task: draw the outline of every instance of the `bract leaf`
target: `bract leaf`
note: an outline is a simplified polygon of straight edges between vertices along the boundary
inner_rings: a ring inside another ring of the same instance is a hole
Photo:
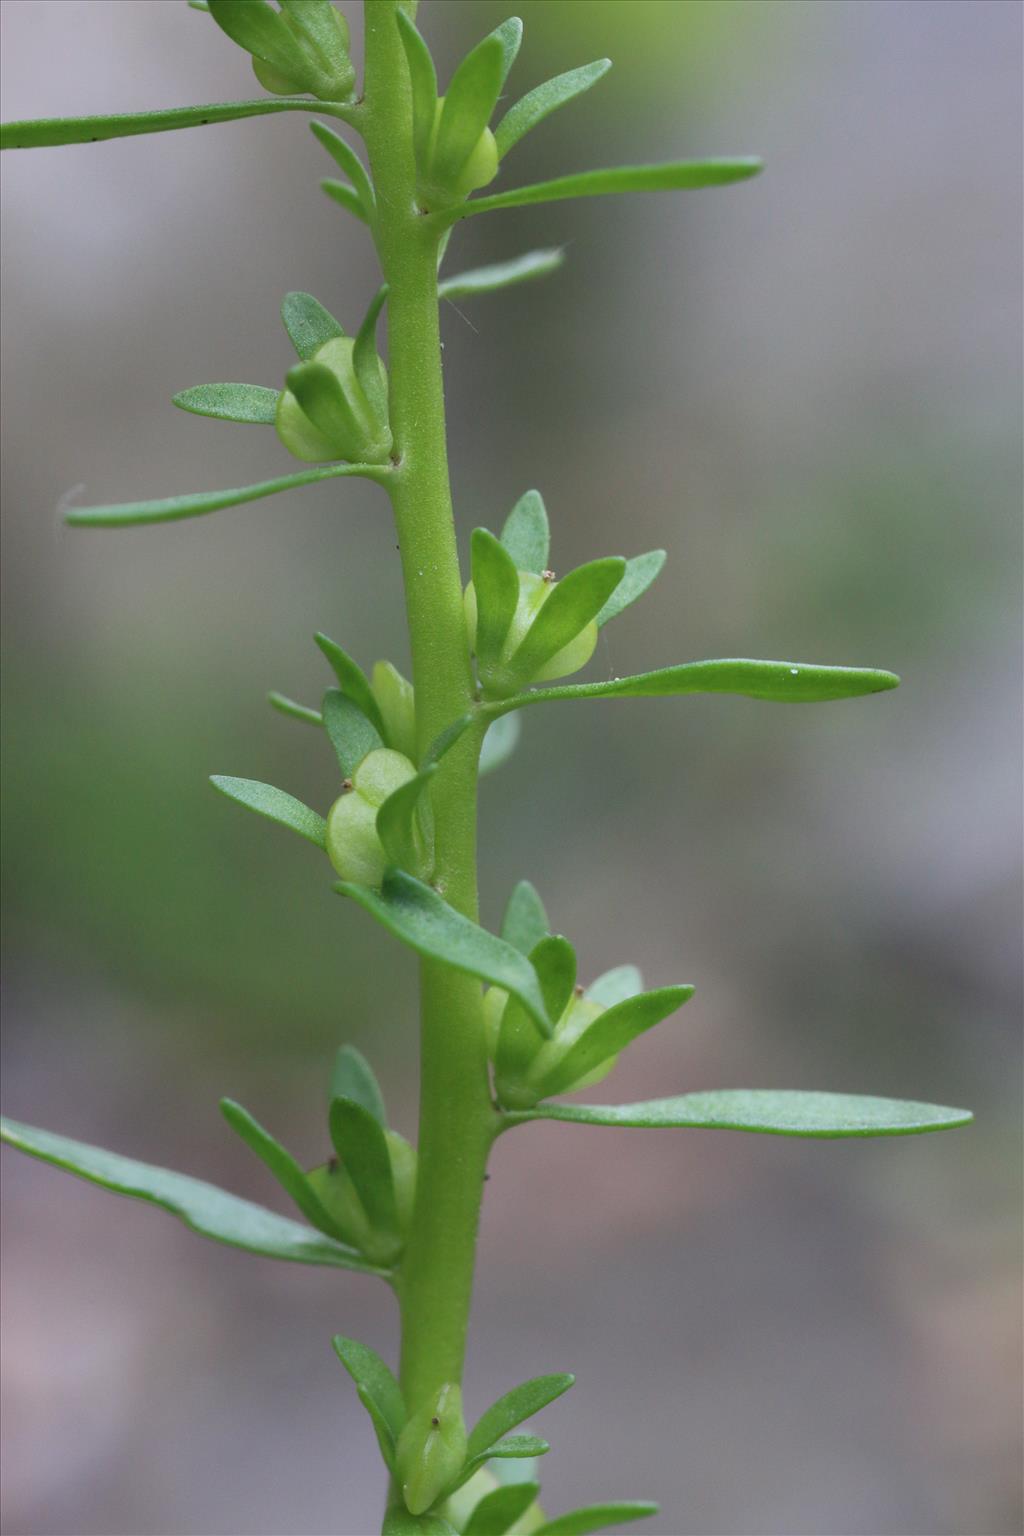
[[[420,878],[428,878],[433,869],[432,839],[428,840],[421,812],[422,798],[432,776],[436,771],[436,764],[429,764],[391,794],[377,810],[376,831],[389,860],[399,868],[406,870]]]
[[[369,307],[355,339],[352,360],[357,379],[376,418],[382,423],[388,420],[388,394],[376,345],[376,326],[379,315],[388,295],[388,287],[385,283],[379,288]]]
[[[4,1118],[0,1122],[0,1135],[5,1142],[30,1155],[116,1193],[145,1200],[170,1212],[196,1233],[234,1247],[266,1257],[378,1274],[385,1272],[342,1245],[316,1231],[198,1179],[141,1162],[93,1146]]]
[[[534,948],[550,931],[549,920],[542,901],[535,887],[528,880],[521,880],[513,889],[506,908],[501,929],[501,938],[525,955],[529,955]]]
[[[399,1227],[391,1160],[383,1128],[372,1112],[357,1101],[335,1096],[330,1103],[329,1126],[332,1143],[341,1162],[351,1179],[370,1224],[378,1233],[397,1235]]]
[[[672,986],[628,998],[610,1007],[593,1021],[567,1052],[548,1069],[544,1069],[543,1052],[535,1061],[528,1075],[530,1083],[542,1099],[568,1090],[609,1058],[618,1054],[633,1040],[662,1021],[689,1000],[695,989],[691,986]]]
[[[515,614],[519,596],[519,579],[515,564],[506,549],[486,528],[476,528],[471,537],[471,566],[477,613],[475,650],[482,667],[490,666],[500,658],[502,647]]]
[[[322,849],[326,846],[326,821],[299,800],[274,786],[257,781],[229,776],[215,775],[210,778],[211,784],[222,794],[258,814],[290,829]]]
[[[538,1377],[521,1384],[498,1399],[482,1416],[469,1435],[467,1451],[468,1456],[476,1456],[488,1451],[495,1455],[493,1448],[510,1431],[562,1395],[574,1385],[575,1377],[570,1374],[551,1374]]]
[[[171,522],[208,514],[221,509],[262,499],[273,494],[338,477],[363,477],[382,483],[389,473],[383,465],[338,464],[301,472],[244,487],[211,492],[192,493],[170,498],[106,505],[71,508],[65,515],[65,522],[71,526],[90,527],[114,527]]]
[[[337,757],[343,778],[352,779],[359,765],[369,753],[383,746],[383,740],[373,724],[351,698],[336,688],[325,691],[322,707],[322,716],[326,730]]]
[[[656,550],[628,559],[622,579],[596,617],[596,622],[599,628],[617,616],[642,596],[652,584],[664,566],[666,555],[665,550]]]
[[[511,510],[501,533],[501,541],[518,569],[541,575],[549,563],[550,532],[546,507],[539,491],[532,489],[524,493]]]
[[[286,294],[282,303],[281,315],[284,326],[299,358],[307,362],[326,341],[345,335],[340,324],[313,295],[298,290]]]
[[[206,125],[290,111],[322,112],[332,109],[337,117],[346,115],[337,108],[325,109],[323,103],[300,98],[287,97],[200,105],[138,112],[9,122],[0,125],[0,149],[23,149],[95,142],[111,139]]]
[[[436,213],[433,218],[440,224],[452,224],[460,219],[491,211],[591,196],[634,192],[676,190],[721,185],[748,179],[762,171],[762,161],[752,157],[674,162],[657,165],[622,167],[584,172],[460,203]]]
[[[508,671],[524,679],[531,678],[553,657],[571,642],[599,612],[624,575],[626,563],[622,558],[613,557],[593,561],[571,571],[557,583],[537,614],[521,643],[508,662]]]
[[[780,1090],[720,1090],[623,1105],[598,1106],[545,1104],[512,1117],[516,1120],[539,1118],[600,1125],[658,1128],[714,1128],[793,1136],[832,1138],[906,1135],[957,1127],[970,1123],[974,1114],[965,1110],[927,1104],[856,1095]]]
[[[587,997],[605,1007],[610,1007],[632,997],[639,995],[643,989],[642,977],[638,968],[630,963],[606,971],[585,989]]]
[[[478,771],[481,776],[486,775],[498,769],[509,759],[514,752],[520,738],[520,723],[518,715],[513,713],[499,718],[489,726],[482,744]],[[507,726],[514,726],[514,730],[508,730]]]
[[[499,1098],[504,1098],[506,1089],[525,1078],[533,1060],[544,1044],[533,1019],[513,997],[506,1005],[500,1022],[495,1060],[495,1082]],[[538,977],[548,1017],[556,1024],[571,998],[576,975],[576,958],[572,945],[562,936],[548,935],[541,938],[530,952],[529,959]]]
[[[228,1098],[220,1100],[220,1109],[227,1123],[265,1165],[309,1222],[319,1230],[344,1243],[349,1239],[321,1202],[306,1178],[305,1172],[294,1158],[243,1106]]]
[[[502,940],[489,933],[453,909],[433,889],[400,870],[387,871],[380,892],[352,883],[342,882],[334,887],[337,893],[351,897],[399,939],[420,954],[507,990],[521,1001],[547,1037],[553,1027],[546,1015],[538,977],[528,959]]]
[[[322,178],[319,183],[321,190],[344,209],[364,224],[368,224],[369,220],[363,203],[357,191],[347,183],[334,178]]]
[[[422,168],[425,164],[433,131],[436,105],[438,98],[436,72],[428,46],[412,20],[405,12],[400,9],[395,15],[409,70],[413,107],[413,129],[415,154],[418,165]]]
[[[659,1504],[647,1501],[627,1501],[587,1506],[549,1521],[536,1528],[535,1536],[587,1536],[611,1526],[654,1515],[659,1511]]]
[[[214,383],[189,388],[174,395],[171,403],[188,412],[217,419],[241,423],[274,424],[280,391],[268,387],[237,383]]]
[[[549,275],[564,264],[565,256],[562,247],[529,252],[519,257],[471,270],[443,280],[439,283],[438,296],[442,299],[454,299],[492,292]]]
[[[360,156],[339,134],[323,122],[315,121],[309,125],[313,134],[351,181],[358,197],[367,221],[372,219],[376,204],[375,194],[372,182]]]
[[[306,417],[329,442],[358,442],[365,439],[366,425],[354,409],[349,394],[343,387],[336,373],[324,363],[312,360],[297,364],[286,374],[287,384]],[[338,451],[337,458],[350,456]]]
[[[500,1487],[485,1495],[476,1505],[463,1529],[463,1536],[505,1536],[536,1499],[540,1490],[539,1484],[535,1482],[524,1482]]]
[[[488,123],[500,93],[506,70],[506,48],[504,40],[495,32],[485,38],[463,58],[453,75],[444,101],[430,168],[431,177],[443,185],[455,182]]]
[[[382,1094],[375,1075],[368,1061],[355,1047],[347,1045],[340,1048],[335,1059],[330,1082],[330,1099],[343,1098],[359,1104],[373,1116],[384,1129],[387,1125],[386,1110]]]
[[[327,660],[337,678],[340,689],[361,711],[371,722],[383,741],[387,738],[382,714],[367,677],[355,661],[335,642],[319,631],[314,635],[315,642]]]
[[[266,696],[272,708],[287,716],[318,727],[323,727],[323,718],[319,711],[304,705],[276,691],[272,691]],[[506,718],[517,719],[514,715]]]
[[[895,674],[882,670],[743,659],[726,659],[695,662],[664,668],[648,673],[596,683],[560,685],[534,690],[483,706],[491,716],[541,701],[593,697],[653,697],[705,693],[728,693],[771,702],[796,703],[821,702],[862,696],[896,688],[901,680]]]
[[[512,106],[500,121],[494,131],[499,157],[503,158],[523,136],[534,128],[551,113],[586,91],[606,74],[611,67],[611,59],[601,59],[564,73],[547,81],[533,89]]]
[[[407,1416],[401,1389],[391,1370],[376,1352],[357,1341],[338,1335],[332,1339],[333,1348],[355,1384],[358,1396],[372,1421],[388,1471],[393,1471],[395,1446]]]
[[[263,0],[208,0],[208,9],[214,20],[232,41],[283,75],[302,78],[309,73],[309,63],[298,42],[281,15]]]

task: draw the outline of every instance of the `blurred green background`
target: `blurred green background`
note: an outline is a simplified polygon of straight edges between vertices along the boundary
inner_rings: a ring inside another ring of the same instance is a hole
[[[719,1085],[857,1089],[974,1107],[973,1129],[918,1141],[834,1144],[549,1126],[501,1142],[488,1189],[466,1393],[470,1409],[545,1368],[577,1371],[572,1398],[548,1411],[547,1507],[611,1497],[658,1497],[658,1536],[1000,1536],[1020,1530],[1019,1137],[1020,10],[1000,1],[529,0],[513,91],[606,52],[617,66],[602,85],[523,143],[504,173],[509,185],[573,168],[687,154],[764,153],[769,170],[750,186],[671,196],[574,203],[471,222],[456,232],[449,269],[559,243],[567,266],[547,284],[448,307],[443,320],[454,488],[462,537],[537,484],[553,517],[555,566],[664,545],[671,559],[650,599],[607,632],[589,676],[730,653],[885,666],[903,674],[899,693],[804,711],[715,698],[569,706],[526,714],[521,752],[482,795],[484,920],[495,926],[511,883],[529,876],[580,950],[582,975],[634,958],[652,985],[690,979],[699,991],[680,1019],[639,1043],[606,1086],[612,1099]],[[56,509],[69,490],[96,503],[231,485],[289,471],[275,437],[174,412],[170,395],[208,378],[280,383],[290,355],[276,312],[285,289],[309,289],[353,326],[377,282],[366,234],[315,188],[332,168],[298,116],[4,158],[6,1111],[14,1116],[213,1179],[275,1205],[275,1188],[219,1119],[218,1095],[239,1097],[311,1164],[325,1154],[324,1075],[344,1039],[373,1056],[399,1127],[415,1131],[414,964],[364,918],[340,904],[310,850],[215,797],[209,771],[271,779],[325,809],[336,791],[327,744],[265,708],[269,687],[314,701],[329,678],[310,636],[322,627],[360,658],[407,660],[396,555],[383,497],[369,485],[315,488],[182,525],[109,534],[66,531]],[[327,1344],[339,1329],[394,1355],[396,1323],[384,1289],[206,1246],[172,1221],[13,1156],[5,1157],[4,1529],[13,1535],[343,1533],[377,1530],[380,1483],[369,1426]],[[245,58],[183,0],[4,0],[4,117],[131,109],[255,95]],[[444,75],[505,7],[430,0],[419,16]]]

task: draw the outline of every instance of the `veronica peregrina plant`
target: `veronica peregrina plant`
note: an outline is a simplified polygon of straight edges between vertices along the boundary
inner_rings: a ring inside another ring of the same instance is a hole
[[[457,223],[481,214],[568,198],[728,185],[758,174],[756,158],[720,159],[585,171],[513,190],[487,191],[521,138],[602,78],[610,63],[599,59],[534,87],[494,119],[520,44],[522,23],[508,19],[464,56],[443,91],[412,0],[366,0],[363,85],[350,56],[348,23],[329,0],[191,0],[216,47],[226,39],[247,52],[264,94],[253,100],[123,115],[7,124],[4,148],[80,143],[280,112],[314,113],[313,133],[340,173],[321,182],[324,192],[370,231],[383,282],[352,331],[312,294],[288,292],[280,313],[296,359],[276,384],[210,383],[183,390],[173,403],[200,416],[268,427],[303,468],[251,486],[71,511],[68,522],[95,528],[189,518],[326,479],[359,476],[381,485],[391,502],[402,557],[413,679],[381,660],[369,674],[331,637],[314,637],[333,678],[317,708],[271,693],[274,708],[319,733],[338,764],[334,803],[313,810],[282,789],[247,778],[216,776],[212,784],[230,800],[301,835],[325,856],[345,921],[376,920],[420,958],[422,1106],[416,1147],[390,1126],[376,1078],[362,1054],[343,1043],[329,1079],[329,1159],[308,1171],[237,1102],[223,1100],[224,1118],[282,1186],[304,1220],[288,1219],[209,1185],[8,1120],[2,1130],[10,1144],[105,1187],[162,1205],[199,1233],[263,1256],[377,1275],[394,1289],[402,1317],[399,1373],[365,1346],[340,1335],[333,1344],[368,1413],[388,1479],[384,1536],[578,1536],[655,1512],[652,1503],[599,1504],[551,1518],[540,1509],[535,1467],[548,1444],[519,1427],[574,1383],[567,1374],[541,1376],[504,1393],[467,1430],[461,1386],[480,1203],[490,1147],[507,1130],[542,1119],[610,1126],[710,1127],[819,1138],[900,1135],[962,1125],[972,1117],[959,1109],[842,1094],[727,1090],[602,1106],[561,1100],[606,1078],[623,1050],[690,1000],[689,984],[645,991],[638,970],[627,963],[581,985],[571,941],[552,932],[539,893],[524,879],[512,891],[499,935],[479,926],[477,904],[477,782],[514,752],[521,709],[571,699],[730,693],[778,703],[819,702],[891,690],[899,680],[888,671],[742,659],[693,661],[609,681],[568,682],[592,657],[600,630],[646,593],[664,565],[665,552],[599,556],[557,578],[551,568],[547,511],[539,492],[528,489],[498,526],[473,532],[466,574],[459,565],[450,501],[438,321],[439,298],[488,293],[553,272],[563,256],[547,249],[451,277],[442,267]],[[385,320],[387,366],[377,348]]]

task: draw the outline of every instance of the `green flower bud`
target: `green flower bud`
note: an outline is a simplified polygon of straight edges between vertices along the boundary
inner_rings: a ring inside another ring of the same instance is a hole
[[[279,438],[291,454],[306,462],[331,462],[341,460],[358,463],[384,463],[391,456],[392,438],[389,426],[372,407],[357,376],[353,362],[354,340],[344,336],[329,339],[318,348],[311,359],[291,370],[277,405],[275,425]],[[386,398],[386,372],[378,357],[382,396]],[[296,395],[302,393],[302,405]]]
[[[381,885],[388,860],[376,830],[377,811],[390,794],[414,776],[416,771],[411,761],[402,754],[386,747],[371,751],[356,770],[351,786],[336,801],[328,814],[326,840],[328,856],[334,868],[343,879],[376,888]]]
[[[555,1026],[552,1037],[539,1047],[522,1080],[502,1080],[499,1085],[500,1098],[507,1107],[514,1109],[533,1108],[540,1096],[537,1086],[605,1010],[605,1006],[589,998],[579,989],[570,1000]],[[502,1016],[508,1001],[508,994],[499,988],[491,988],[485,993],[483,1005],[485,1035],[491,1060],[495,1059]],[[612,1056],[561,1091],[569,1093],[593,1086],[603,1080],[612,1071],[618,1056]]]
[[[579,670],[590,660],[597,645],[598,627],[594,620],[589,621],[572,641],[548,660],[537,672],[528,678],[518,677],[510,665],[515,652],[525,637],[541,609],[557,585],[552,576],[520,571],[517,607],[504,642],[500,659],[491,670],[494,675],[483,679],[491,691],[511,692],[529,682],[548,681],[569,675]],[[474,585],[471,581],[464,592],[464,610],[471,648],[476,646],[477,604]]]
[[[487,185],[496,177],[499,165],[499,155],[494,135],[488,127],[484,128],[476,143],[454,178],[438,179],[434,162],[437,139],[445,98],[441,96],[436,103],[434,123],[424,166],[421,170],[421,193],[427,206],[433,209],[464,200],[470,193]]]
[[[372,674],[371,688],[382,715],[389,744],[410,759],[416,758],[416,731],[415,696],[412,684],[387,660],[375,663]]]
[[[324,8],[315,46],[291,13],[280,11],[280,19],[293,35],[308,63],[308,69],[294,75],[284,73],[254,55],[252,59],[253,71],[260,84],[271,93],[285,95],[309,93],[324,101],[345,101],[351,96],[355,82],[355,71],[349,56],[350,34],[347,19],[332,5]]]
[[[440,1514],[457,1530],[464,1530],[474,1510],[482,1498],[502,1486],[498,1478],[485,1466],[477,1472],[441,1506]],[[546,1517],[539,1503],[534,1501],[514,1523],[506,1529],[505,1536],[530,1536],[546,1523]]]
[[[371,1225],[354,1184],[345,1167],[335,1158],[309,1172],[307,1178],[347,1244],[363,1254],[373,1262],[390,1265],[400,1256],[410,1224],[415,1190],[417,1151],[398,1133],[389,1129],[384,1134],[389,1153],[399,1221],[399,1234],[379,1232]]]
[[[430,1402],[410,1416],[399,1437],[396,1450],[396,1471],[406,1505],[411,1514],[418,1515],[428,1510],[460,1472],[466,1458],[467,1438],[462,1412],[461,1390],[458,1385],[447,1383]]]

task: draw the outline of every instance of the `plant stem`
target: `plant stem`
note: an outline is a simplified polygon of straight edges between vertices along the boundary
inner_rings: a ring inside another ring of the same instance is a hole
[[[406,66],[396,23],[397,0],[366,0],[365,86],[362,126],[376,188],[378,212],[375,235],[388,292],[389,399],[397,465],[391,491],[403,568],[415,690],[419,752],[472,704],[473,688],[448,478],[437,294],[437,238],[416,207],[411,118]],[[498,1122],[490,1097],[479,982],[426,960],[421,965],[421,1087],[417,1190],[412,1224],[398,1282],[402,1316],[401,1381],[410,1413],[444,1384],[461,1381],[475,1257],[475,1243],[487,1156]],[[476,781],[483,724],[469,730],[446,756],[432,785],[437,860],[435,884],[454,908],[476,919]]]

